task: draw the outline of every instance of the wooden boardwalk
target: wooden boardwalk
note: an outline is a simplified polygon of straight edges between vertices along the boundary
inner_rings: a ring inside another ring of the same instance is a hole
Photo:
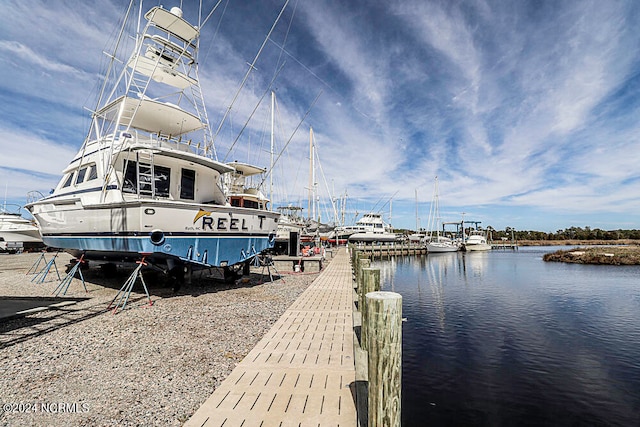
[[[353,338],[353,289],[351,268],[347,252],[343,247],[322,273],[283,315],[272,328],[213,394],[187,422],[185,426],[225,427],[230,426],[315,426],[356,426],[357,418],[355,403],[355,372]]]

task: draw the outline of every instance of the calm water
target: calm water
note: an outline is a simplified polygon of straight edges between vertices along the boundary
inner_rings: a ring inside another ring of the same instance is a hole
[[[544,262],[541,255],[558,249],[545,247],[481,253],[438,254],[421,257],[402,257],[374,262],[373,266],[381,269],[383,288],[403,294],[403,314],[408,320],[403,326],[403,425],[508,426],[534,425],[575,426],[613,425],[640,426],[640,266],[589,266]]]

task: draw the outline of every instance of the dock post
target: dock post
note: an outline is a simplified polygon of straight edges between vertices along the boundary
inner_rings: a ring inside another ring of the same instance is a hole
[[[363,270],[370,267],[371,260],[367,258],[360,258],[358,265],[358,269],[356,277],[356,285],[358,290],[359,300],[359,305],[358,307],[361,312],[362,310],[362,302],[364,298],[365,293],[360,293],[363,288]]]
[[[391,427],[401,427],[401,362],[402,340],[402,295],[392,292],[374,292],[366,294],[366,302],[368,329],[368,427],[386,426]]]
[[[380,291],[380,269],[374,268],[367,268],[363,270],[362,290],[359,290],[360,293],[359,306],[362,316],[361,327],[361,348],[366,351],[368,350],[368,346],[367,342],[369,333],[367,330],[369,326],[368,320],[367,305],[366,307],[367,302],[365,297],[368,293]]]
[[[352,270],[354,282],[356,283],[356,287],[357,287],[358,275],[358,267],[361,255],[362,256],[363,255],[361,251],[355,249],[352,255]]]

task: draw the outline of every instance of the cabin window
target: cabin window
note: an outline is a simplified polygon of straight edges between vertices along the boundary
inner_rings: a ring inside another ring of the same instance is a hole
[[[242,207],[242,199],[238,197],[232,197],[230,200],[230,202],[231,206],[238,207]]]
[[[194,200],[195,196],[195,171],[188,169],[181,169],[181,179],[180,198],[183,199]]]
[[[137,193],[137,178],[136,161],[127,161],[126,165],[124,177],[123,192],[132,193]]]
[[[83,182],[87,171],[87,167],[81,168],[78,172],[75,182],[76,185],[81,183]]]
[[[89,166],[89,171],[87,181],[91,181],[92,180],[97,179],[97,168],[95,164]]]
[[[66,180],[64,184],[63,183],[63,188],[68,187],[71,185],[73,178],[73,173],[72,173],[68,175]]]
[[[259,203],[256,201],[250,200],[246,200],[245,198],[243,205],[247,208],[258,209],[259,207]]]
[[[162,166],[154,166],[154,176],[155,196],[160,197],[169,197],[170,181],[170,168]]]

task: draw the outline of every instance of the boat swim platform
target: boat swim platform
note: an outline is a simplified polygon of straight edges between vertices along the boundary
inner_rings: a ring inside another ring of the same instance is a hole
[[[332,261],[289,308],[262,339],[184,425],[204,427],[253,426],[357,426],[357,420],[355,391],[356,379],[354,358],[353,305],[353,291],[352,272],[347,251],[343,247],[336,255]]]

